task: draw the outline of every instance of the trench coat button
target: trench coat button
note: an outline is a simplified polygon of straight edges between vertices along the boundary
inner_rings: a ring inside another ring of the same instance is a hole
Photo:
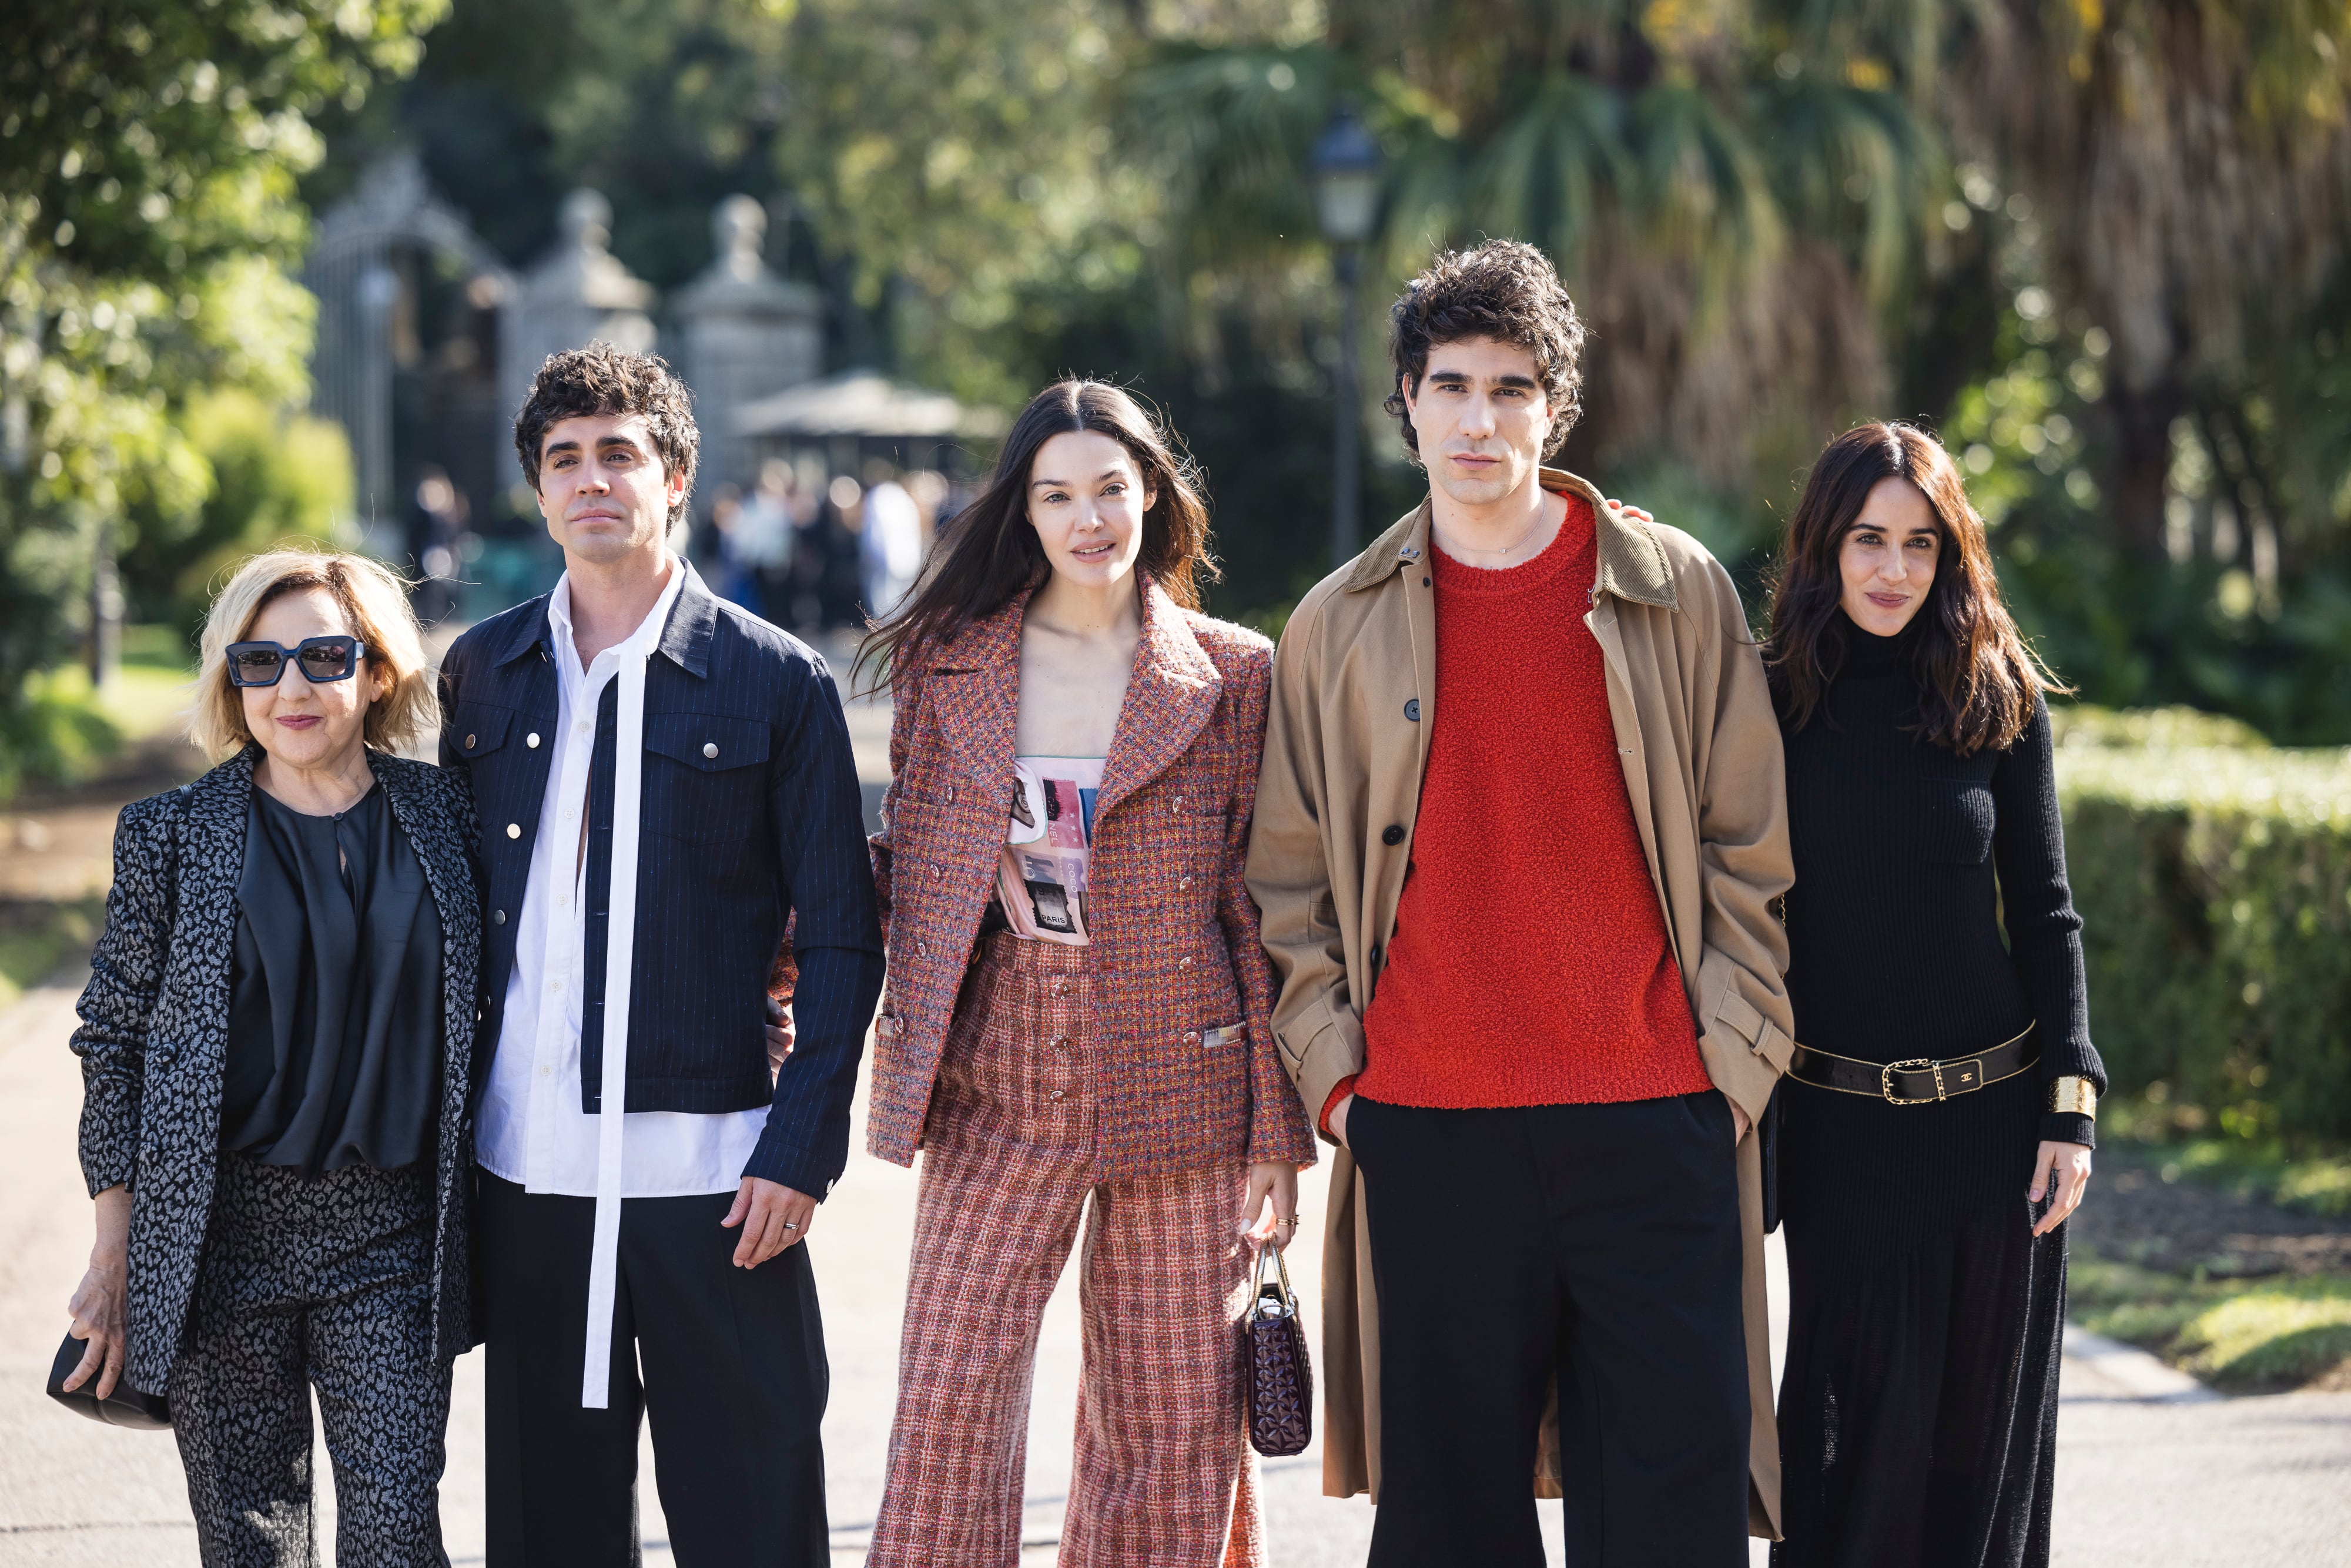
[[[530,732],[527,737],[527,746],[531,748],[538,748],[541,744],[541,736],[536,732]]]
[[[1399,824],[1391,824],[1382,831],[1381,841],[1385,846],[1394,847],[1403,842],[1405,836],[1405,830]]]
[[[518,823],[509,823],[506,829],[507,835],[511,841],[520,838],[521,831]]]
[[[493,923],[501,926],[507,922],[506,912],[501,909],[493,912]]]
[[[473,734],[469,733],[465,738],[465,748],[470,749],[474,748],[476,743],[476,737]]]
[[[1199,1030],[1186,1030],[1182,1037],[1183,1043],[1188,1046],[1197,1046],[1201,1040],[1201,1036]]]
[[[715,742],[705,742],[702,748],[702,753],[706,759],[715,759],[718,755],[718,748]]]
[[[1421,716],[1418,698],[1408,699],[1404,707],[1404,716],[1408,721],[1418,722]]]

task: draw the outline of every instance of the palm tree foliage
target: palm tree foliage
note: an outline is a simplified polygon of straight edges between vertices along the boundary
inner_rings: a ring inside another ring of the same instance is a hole
[[[1437,246],[1506,234],[1544,246],[1595,329],[1585,416],[1570,457],[1681,497],[1717,547],[1761,547],[1802,463],[1851,417],[1894,413],[1938,421],[1970,454],[2015,591],[2091,695],[2108,701],[2193,700],[2246,714],[2282,737],[2351,738],[2351,376],[2338,323],[2351,295],[2351,7],[2324,0],[1333,0],[1322,37],[1285,49],[1165,45],[1126,100],[1141,142],[1164,161],[1171,238],[1158,258],[1194,312],[1238,298],[1258,318],[1328,311],[1297,270],[1314,252],[1304,150],[1340,98],[1361,105],[1391,154],[1373,277],[1399,283]]]

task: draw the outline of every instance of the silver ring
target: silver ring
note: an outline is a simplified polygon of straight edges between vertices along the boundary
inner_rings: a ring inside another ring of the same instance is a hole
[[[796,1230],[799,1228],[799,1223],[787,1221],[783,1223],[783,1228],[788,1230]]]

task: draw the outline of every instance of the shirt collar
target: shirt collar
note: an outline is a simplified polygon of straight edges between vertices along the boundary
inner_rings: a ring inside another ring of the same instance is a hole
[[[682,556],[670,555],[670,575],[652,609],[628,637],[597,656],[614,665],[622,654],[648,655],[661,645],[664,632],[691,570]],[[571,600],[569,573],[565,571],[549,596],[548,612],[550,639],[566,660],[562,667],[568,671],[580,668],[570,610]]]

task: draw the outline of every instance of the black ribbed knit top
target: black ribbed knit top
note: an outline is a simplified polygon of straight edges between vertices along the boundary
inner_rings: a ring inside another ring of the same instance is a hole
[[[2086,1075],[2103,1091],[2105,1074],[2089,1037],[2081,927],[2067,885],[2049,711],[2037,696],[2030,723],[2008,750],[1960,757],[1920,738],[1917,625],[1891,639],[1867,634],[1839,612],[1823,651],[1835,673],[1811,720],[1799,729],[1783,725],[1795,882],[1785,902],[1796,1035],[1805,1045],[1871,1061],[1970,1055],[2036,1025],[2039,1065],[2021,1077],[1935,1106],[1902,1107],[1794,1082],[1782,1091],[1801,1105],[1840,1101],[1829,1121],[1897,1131],[1901,1140],[1939,1145],[1989,1116],[2028,1145],[2042,1138],[2093,1143],[2091,1118],[2046,1113],[2046,1083],[2057,1075]],[[1964,1135],[1947,1153],[1962,1155]]]

